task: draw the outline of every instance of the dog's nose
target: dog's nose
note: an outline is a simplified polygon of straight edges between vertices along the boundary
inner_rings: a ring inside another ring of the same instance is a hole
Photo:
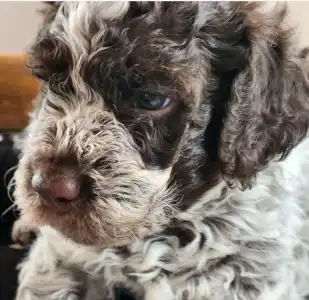
[[[31,184],[34,189],[45,201],[60,202],[68,201],[66,202],[77,200],[80,192],[80,183],[78,178],[67,176],[61,176],[57,178],[53,178],[49,180],[49,178],[45,178],[39,173],[35,173],[32,178]]]

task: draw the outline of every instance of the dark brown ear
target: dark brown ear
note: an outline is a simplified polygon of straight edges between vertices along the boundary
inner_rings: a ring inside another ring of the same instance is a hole
[[[221,163],[222,173],[229,181],[240,181],[243,185],[257,172],[267,165],[270,160],[277,157],[282,158],[286,156],[292,148],[306,136],[309,123],[309,65],[304,53],[294,49],[291,40],[291,31],[284,28],[284,21],[286,12],[285,8],[270,12],[269,15],[261,11],[260,4],[238,4],[237,13],[243,14],[249,43],[249,52],[247,64],[243,70],[236,75],[231,88],[231,95],[223,123],[220,141],[219,159]]]

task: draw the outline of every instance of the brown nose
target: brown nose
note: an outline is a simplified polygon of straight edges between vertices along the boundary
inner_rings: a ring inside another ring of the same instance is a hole
[[[58,201],[60,202],[77,200],[80,192],[80,183],[77,178],[65,176],[66,177],[60,177],[53,179],[44,178],[40,173],[35,173],[32,178],[32,185],[34,189],[44,200],[53,202]]]

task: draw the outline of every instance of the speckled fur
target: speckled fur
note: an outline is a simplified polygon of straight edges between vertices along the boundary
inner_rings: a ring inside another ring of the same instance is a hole
[[[309,80],[306,53],[295,48],[288,29],[284,25],[285,9],[262,11],[263,5],[254,3],[212,2],[153,3],[65,2],[52,10],[32,49],[29,67],[42,82],[40,98],[27,131],[28,135],[22,147],[22,157],[15,176],[16,184],[15,196],[24,221],[40,227],[40,234],[21,267],[17,300],[76,300],[114,299],[114,287],[127,288],[136,299],[153,300],[257,300],[299,300],[309,293],[308,230],[309,118]],[[84,184],[87,188],[82,200],[73,205],[68,213],[61,215],[43,205],[40,197],[31,187],[31,178],[38,170],[47,177],[69,171],[85,178]],[[129,95],[136,83],[139,90],[158,91],[171,97],[175,102],[170,110],[149,113],[135,108]]]

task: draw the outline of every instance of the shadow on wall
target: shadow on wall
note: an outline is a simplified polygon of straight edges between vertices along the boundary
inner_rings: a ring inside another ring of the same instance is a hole
[[[38,1],[29,2],[15,1],[0,1],[0,53],[21,53],[25,51],[25,50],[33,40],[39,27],[41,21],[41,17],[38,11],[42,8],[42,3]]]
[[[309,46],[309,20],[308,16],[309,6],[309,1],[287,1],[290,12],[289,21],[292,23],[290,24],[294,24],[298,25],[297,29],[299,38],[299,41],[302,46]]]

